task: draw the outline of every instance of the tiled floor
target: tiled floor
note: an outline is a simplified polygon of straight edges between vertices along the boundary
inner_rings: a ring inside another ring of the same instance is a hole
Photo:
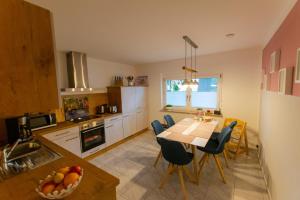
[[[155,169],[153,164],[159,151],[159,147],[151,131],[147,131],[139,136],[111,150],[104,154],[97,157],[89,162],[99,167],[120,178],[120,184],[117,188],[117,198],[121,200],[135,200],[142,199],[148,200],[183,199],[177,174],[175,172],[162,190],[158,188],[160,182],[161,176],[165,174],[168,162],[161,160]],[[230,160],[230,169],[224,167],[227,184],[223,184],[220,179],[216,166],[212,158],[209,163],[205,165],[201,176],[199,186],[189,182],[185,176],[185,182],[189,195],[189,199],[210,200],[268,200],[266,189],[256,156],[256,152],[252,150],[249,156],[241,156],[236,161]],[[197,152],[197,158],[201,157],[201,152]],[[193,166],[189,166],[190,171]]]

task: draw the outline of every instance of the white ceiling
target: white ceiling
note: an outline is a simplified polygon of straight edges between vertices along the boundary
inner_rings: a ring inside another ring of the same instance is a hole
[[[182,36],[187,35],[199,45],[198,54],[206,54],[264,45],[274,32],[297,0],[27,0],[53,11],[57,50],[73,50],[85,52],[91,57],[129,64],[138,64],[168,60],[184,57],[184,43]],[[228,33],[235,33],[236,37],[230,38],[224,37]]]

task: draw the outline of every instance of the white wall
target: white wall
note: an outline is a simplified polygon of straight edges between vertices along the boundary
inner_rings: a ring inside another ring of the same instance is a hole
[[[210,75],[223,74],[222,92],[221,103],[222,111],[225,117],[235,117],[246,120],[249,126],[254,132],[258,131],[259,104],[260,102],[261,56],[261,48],[253,48],[249,49],[239,50],[197,57],[198,69],[201,75]],[[137,73],[140,75],[149,75],[149,102],[150,120],[158,119],[162,120],[163,113],[160,112],[162,105],[161,97],[162,93],[162,78],[167,77],[183,77],[184,72],[181,68],[184,64],[184,59],[137,66]],[[174,115],[175,119],[181,118],[187,115]]]
[[[87,56],[88,75],[89,81],[89,86],[95,88],[104,88],[111,85],[114,76],[126,76],[133,75],[133,77],[136,73],[135,67],[130,65],[118,63],[102,60],[92,58]],[[64,88],[68,87],[67,69],[66,64],[66,57],[65,52],[57,52],[57,65],[58,71],[57,69],[58,87],[60,88]],[[126,81],[123,82],[126,83]]]
[[[263,92],[261,98],[260,127],[260,139],[263,146],[264,157],[268,170],[268,175],[270,175],[270,191],[272,196],[272,200],[300,200],[300,192],[299,188],[300,182],[300,150],[299,146],[300,138],[300,125],[299,121],[300,105],[300,97],[281,95],[271,92]]]

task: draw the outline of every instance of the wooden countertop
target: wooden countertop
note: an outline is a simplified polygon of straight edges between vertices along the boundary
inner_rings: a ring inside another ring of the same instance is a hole
[[[41,197],[35,192],[35,188],[37,187],[39,180],[45,178],[45,176],[53,171],[65,166],[80,165],[84,170],[84,174],[81,182],[77,189],[68,197],[64,199],[80,200],[84,200],[116,199],[116,187],[119,183],[119,179],[97,167],[67,151],[43,137],[40,136],[46,133],[79,125],[71,122],[63,122],[54,127],[42,130],[36,131],[36,136],[42,143],[63,156],[63,157],[50,163],[27,172],[22,173],[14,177],[8,179],[0,183],[0,199],[32,200],[41,199]]]

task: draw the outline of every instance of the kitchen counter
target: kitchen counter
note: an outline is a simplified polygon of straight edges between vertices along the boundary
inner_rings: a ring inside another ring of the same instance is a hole
[[[81,124],[86,123],[92,120],[94,120],[96,119],[92,119],[90,120],[89,120],[77,123],[72,122],[68,121],[61,122],[57,124],[57,126],[52,127],[35,131],[33,133],[37,135],[43,135],[52,132],[60,130],[77,126]],[[123,114],[121,113],[116,113],[112,114],[106,113],[108,114],[99,115],[99,118],[95,118],[98,119],[103,119],[103,120],[114,117],[121,115]]]
[[[45,129],[34,132],[36,137],[45,145],[52,149],[54,151],[62,155],[64,157],[32,170],[19,174],[0,183],[0,199],[27,199],[29,200],[42,199],[35,191],[36,186],[37,187],[39,180],[44,178],[53,171],[65,166],[80,165],[84,170],[83,179],[78,187],[70,196],[64,199],[83,200],[105,199],[112,200],[116,199],[116,187],[119,183],[119,179],[97,167],[67,151],[43,137],[41,137],[43,134],[71,127],[78,126],[78,124],[71,122],[63,122],[54,127]],[[109,118],[121,114],[111,114],[106,116],[101,116],[104,118]]]

